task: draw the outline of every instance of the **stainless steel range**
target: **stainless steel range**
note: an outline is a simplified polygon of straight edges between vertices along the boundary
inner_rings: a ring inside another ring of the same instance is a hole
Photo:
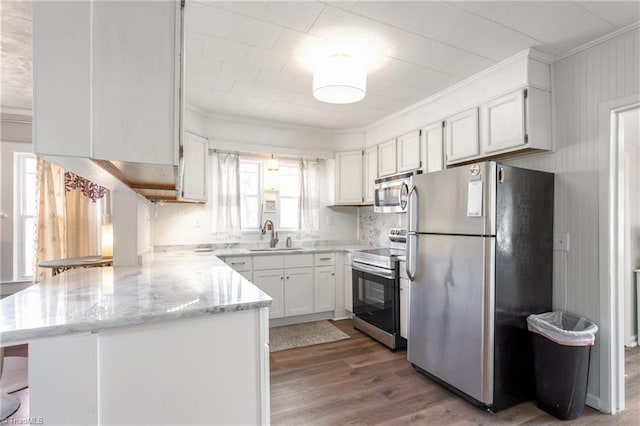
[[[392,228],[389,233],[391,244],[390,248],[373,249],[353,252],[352,256],[353,284],[353,321],[354,327],[374,338],[394,350],[406,347],[406,340],[400,336],[400,306],[399,283],[399,260],[406,255],[406,228]]]

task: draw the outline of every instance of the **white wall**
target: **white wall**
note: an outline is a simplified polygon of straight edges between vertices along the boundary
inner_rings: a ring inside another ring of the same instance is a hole
[[[138,265],[142,263],[142,257],[151,249],[150,245],[151,241],[150,232],[150,203],[145,199],[132,191],[126,190],[123,191],[117,190],[111,192],[112,200],[113,243],[114,265],[127,266]]]
[[[624,144],[625,172],[625,225],[624,258],[625,284],[624,296],[625,304],[625,341],[627,345],[634,345],[638,343],[636,290],[634,269],[640,268],[640,169],[637,165],[640,165],[640,108],[621,114],[622,139]]]
[[[636,29],[575,54],[555,63],[553,69],[554,135],[556,152],[539,155],[510,162],[514,165],[556,173],[554,233],[570,233],[570,252],[557,251],[554,255],[554,308],[568,310],[585,316],[600,323],[599,243],[599,178],[601,174],[607,175],[609,171],[600,169],[600,154],[608,151],[608,141],[599,140],[600,130],[598,126],[600,105],[613,100],[625,98],[640,93],[640,30]],[[589,394],[598,397],[600,393],[600,353],[597,339],[592,352],[589,379]]]
[[[0,218],[0,283],[13,282],[13,248],[14,182],[14,152],[32,152],[31,135],[31,121],[30,117],[2,113],[0,141],[0,214],[6,214],[7,218]]]

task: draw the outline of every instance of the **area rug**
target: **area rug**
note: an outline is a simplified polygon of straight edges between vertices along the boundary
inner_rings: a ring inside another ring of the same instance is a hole
[[[28,387],[28,381],[27,366],[28,362],[26,357],[17,357],[11,356],[4,358],[4,363],[2,373],[0,380],[0,393],[5,394],[11,393]]]
[[[337,341],[350,338],[350,336],[346,334],[330,323],[329,321],[324,320],[306,323],[289,325],[270,328],[270,352],[274,352],[294,348],[307,346]]]

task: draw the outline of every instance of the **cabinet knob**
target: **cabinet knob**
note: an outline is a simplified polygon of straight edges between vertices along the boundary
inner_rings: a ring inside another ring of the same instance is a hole
[[[279,278],[282,280],[284,280],[284,277],[282,276]]]
[[[286,279],[290,279],[289,275],[288,277],[287,275]]]
[[[335,273],[333,272],[330,274],[333,276],[335,276]]]

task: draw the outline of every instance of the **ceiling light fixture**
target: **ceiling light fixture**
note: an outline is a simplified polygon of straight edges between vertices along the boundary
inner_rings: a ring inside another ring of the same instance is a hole
[[[313,96],[317,99],[323,102],[337,104],[347,104],[357,102],[363,99],[366,94],[366,81],[367,75],[365,69],[359,61],[347,54],[341,53],[332,55],[315,68],[313,79]]]
[[[271,158],[272,159],[267,160],[266,164],[267,172],[277,172],[279,171],[279,167],[278,160],[274,158],[274,156],[272,153]]]

